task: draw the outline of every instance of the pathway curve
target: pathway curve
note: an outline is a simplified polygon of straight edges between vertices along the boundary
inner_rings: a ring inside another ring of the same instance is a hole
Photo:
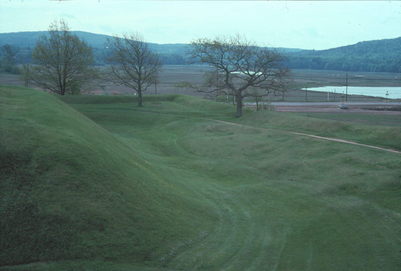
[[[328,137],[319,136],[311,134],[297,132],[272,129],[256,127],[248,125],[240,124],[226,121],[218,120],[213,120],[217,122],[235,126],[251,128],[259,130],[263,130],[267,131],[270,130],[274,130],[282,132],[286,132],[290,134],[303,136],[312,138],[317,139],[330,141],[360,146],[373,149],[394,153],[401,154],[401,151],[396,150],[392,149],[375,146],[356,142],[348,140],[341,139]]]

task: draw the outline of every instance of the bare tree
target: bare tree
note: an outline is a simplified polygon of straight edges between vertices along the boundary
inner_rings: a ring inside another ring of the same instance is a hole
[[[150,50],[148,45],[139,34],[127,34],[120,37],[116,37],[108,42],[111,50],[111,54],[108,59],[111,67],[111,74],[114,82],[128,87],[134,90],[138,96],[138,106],[143,106],[143,92],[147,90],[152,85],[158,83],[158,74],[161,67],[161,63],[158,55],[154,53]]]
[[[199,88],[200,91],[207,92],[217,92],[222,94],[234,96],[236,104],[236,117],[242,116],[243,101],[245,97],[254,96],[256,92],[258,97],[262,97],[285,90],[285,83],[284,79],[288,69],[281,68],[282,57],[279,53],[263,48],[255,46],[254,44],[237,35],[229,38],[207,39],[200,39],[192,42],[192,57],[203,63],[207,63],[213,68],[213,72],[209,72],[203,88]]]
[[[28,72],[24,72],[24,77],[29,76],[29,80],[33,82],[37,85],[43,88],[62,95],[66,93],[74,93],[79,92],[81,87],[93,77],[94,71],[90,66],[93,62],[93,56],[91,47],[70,32],[67,24],[62,19],[59,22],[55,21],[49,26],[48,35],[41,36],[33,51],[32,55],[35,65],[26,68]]]

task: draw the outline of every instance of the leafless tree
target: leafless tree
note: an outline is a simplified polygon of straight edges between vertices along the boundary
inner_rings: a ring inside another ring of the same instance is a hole
[[[83,41],[71,33],[65,21],[61,20],[59,22],[55,21],[49,26],[48,35],[41,36],[33,51],[32,56],[35,64],[31,67],[26,67],[24,73],[25,79],[28,79],[41,87],[62,95],[69,93],[74,93],[79,92],[81,87],[86,83],[91,80],[94,74],[94,70],[90,66],[93,62],[93,56],[92,49]]]
[[[111,40],[109,40],[109,47],[111,50],[111,54],[108,58],[108,62],[110,63],[112,79],[114,82],[128,87],[134,90],[138,96],[138,106],[143,106],[143,92],[147,90],[152,85],[158,83],[158,74],[161,68],[161,63],[158,55],[154,53],[150,50],[148,45],[139,34],[127,34],[120,37],[115,37]]]
[[[243,101],[245,97],[254,96],[256,92],[259,98],[278,92],[285,91],[285,76],[288,70],[281,66],[282,56],[278,53],[268,49],[255,46],[254,44],[237,35],[229,38],[205,39],[198,39],[192,43],[192,57],[203,63],[209,64],[213,68],[213,72],[209,72],[206,77],[205,85],[197,90],[208,92],[216,92],[234,96],[236,104],[236,117],[242,116]]]

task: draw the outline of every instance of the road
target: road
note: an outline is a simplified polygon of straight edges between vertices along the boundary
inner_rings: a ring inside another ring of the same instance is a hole
[[[351,106],[401,106],[401,102],[343,102],[345,103],[339,102],[271,102],[270,105],[277,106],[306,106],[310,107],[311,106],[338,106],[344,104]],[[247,105],[256,105],[256,103],[248,103],[248,102],[244,104]]]
[[[275,111],[284,112],[315,112],[338,113],[364,113],[377,114],[396,115],[400,115],[401,111],[391,110],[375,110],[376,107],[384,108],[393,107],[401,107],[401,102],[344,102],[346,103],[338,102],[273,102],[268,105],[275,107],[274,108]],[[254,107],[257,104],[253,103],[245,103],[246,106]],[[346,108],[340,108],[341,105],[346,105]]]
[[[277,106],[338,106],[342,104],[345,104],[351,106],[401,106],[401,102],[346,102],[342,103],[340,102],[273,102],[270,104]]]

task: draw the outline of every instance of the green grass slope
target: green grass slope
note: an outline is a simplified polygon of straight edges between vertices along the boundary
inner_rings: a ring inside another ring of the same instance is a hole
[[[273,112],[261,112],[245,115],[239,122],[243,124],[260,127],[291,131],[302,132],[322,136],[333,137],[355,141],[361,143],[401,150],[401,115],[383,115],[360,113],[295,113]]]
[[[260,114],[247,114],[245,118],[239,121],[229,117],[231,109],[222,107],[212,103],[202,102],[194,98],[179,96],[169,101],[149,100],[144,108],[137,109],[133,103],[108,103],[107,98],[75,97],[68,98],[69,103],[108,130],[128,145],[141,149],[142,158],[156,162],[157,170],[176,180],[185,179],[185,185],[190,185],[199,191],[199,197],[214,201],[212,209],[220,218],[212,230],[205,230],[205,236],[201,240],[177,244],[176,253],[168,257],[166,266],[175,270],[387,270],[399,268],[400,226],[401,160],[399,155],[348,145],[311,139],[292,135],[275,128],[289,128],[290,125],[281,127],[276,123],[298,124],[290,128],[313,127],[316,132],[323,122],[327,128],[325,132],[339,130],[339,122],[308,119],[285,114],[280,115],[269,112]],[[265,131],[251,127],[228,125],[214,120],[223,119],[257,127],[270,128]],[[354,129],[340,129],[340,134],[346,137],[354,137]],[[363,142],[367,139],[360,133],[358,139]],[[350,125],[356,129],[361,127]]]
[[[48,185],[45,190],[40,186],[30,196],[29,201],[38,205],[38,214],[60,216],[66,219],[77,218],[68,224],[73,240],[65,251],[79,251],[83,257],[66,257],[65,253],[46,261],[3,268],[3,270],[394,270],[400,270],[401,224],[401,155],[357,146],[313,139],[288,133],[286,129],[316,131],[319,125],[325,124],[325,133],[335,132],[341,122],[295,116],[290,114],[250,113],[240,120],[233,119],[231,107],[190,97],[176,96],[147,97],[144,108],[135,107],[135,97],[70,96],[62,98],[73,110],[51,96],[21,89],[2,89],[3,104],[9,108],[2,116],[2,125],[7,125],[8,141],[14,149],[27,150],[28,146],[34,146],[35,161],[56,152],[59,159],[50,156],[46,162],[61,167],[69,160],[62,154],[73,148],[71,143],[63,147],[74,133],[79,144],[74,155],[83,155],[86,168],[72,167],[69,176],[45,167],[41,172],[74,183],[72,176],[81,172],[93,176],[89,166],[99,160],[101,172],[94,178],[88,177],[86,184],[89,189],[78,190],[73,186],[64,186],[55,199],[50,196],[58,189],[51,187],[50,179],[40,178],[40,183]],[[82,219],[95,212],[87,206],[104,206],[111,216],[97,215],[108,221],[104,231],[83,228],[94,224]],[[14,238],[41,235],[54,241],[64,227],[48,227],[29,235],[14,231]],[[114,183],[90,201],[86,201],[97,178]],[[64,193],[75,195],[72,211],[63,210]],[[59,134],[65,139],[52,147],[50,139],[44,135],[48,129],[54,129],[51,138]],[[340,134],[345,137],[356,137],[354,130],[362,127],[349,124],[352,129],[342,129]],[[17,126],[14,115],[21,115],[21,106],[28,106],[24,122]],[[115,190],[125,194],[114,198],[113,204],[103,199]],[[36,130],[39,135],[34,137],[36,141],[20,140],[15,135],[31,138],[29,130]],[[16,181],[9,181],[8,191],[0,196],[15,193],[13,200],[20,190],[10,185]],[[58,123],[56,111],[71,123]],[[49,115],[43,113],[47,107],[60,108]],[[25,172],[31,172],[36,164],[23,163],[27,165]],[[11,130],[26,126],[25,133]],[[357,140],[366,141],[367,137],[360,133]],[[128,218],[123,227],[119,220]],[[75,213],[88,212],[79,218]],[[20,248],[21,252],[31,255],[26,249]],[[44,256],[50,255],[50,251],[43,251]],[[223,123],[216,120],[223,120],[234,123]]]
[[[41,261],[80,259],[117,260],[133,262],[143,262],[152,259],[152,253],[166,243],[197,233],[197,227],[206,223],[211,216],[205,214],[201,220],[195,215],[201,210],[205,209],[206,201],[200,202],[183,187],[167,182],[146,160],[139,158],[135,147],[129,146],[118,140],[106,130],[51,95],[28,89],[0,87],[1,120],[0,124],[0,265],[11,265]]]

